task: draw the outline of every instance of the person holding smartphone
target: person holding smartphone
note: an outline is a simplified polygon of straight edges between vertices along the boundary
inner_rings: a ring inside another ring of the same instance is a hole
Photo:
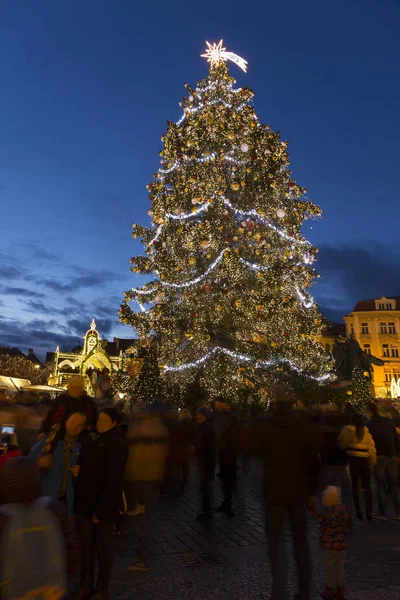
[[[1,431],[1,438],[0,461],[0,468],[11,458],[21,456],[21,451],[19,447],[14,425],[3,425]]]

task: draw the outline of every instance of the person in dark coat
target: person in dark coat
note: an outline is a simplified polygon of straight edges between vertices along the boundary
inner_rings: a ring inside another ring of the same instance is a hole
[[[266,419],[259,424],[258,430],[254,431],[256,452],[263,458],[264,468],[264,497],[266,517],[266,530],[269,546],[269,554],[273,578],[272,598],[279,600],[287,596],[287,560],[284,536],[284,525],[286,513],[291,521],[294,551],[298,571],[299,589],[297,600],[311,600],[311,589],[312,571],[308,537],[306,506],[310,495],[316,492],[317,480],[320,464],[315,428],[293,410],[291,400],[284,388],[278,388],[275,393],[273,408]]]
[[[201,522],[207,523],[212,519],[213,513],[213,482],[215,477],[216,457],[217,448],[215,431],[211,422],[209,409],[205,407],[200,407],[197,412],[196,418],[199,425],[195,442],[195,453],[198,463],[200,486],[202,505],[202,512],[198,515],[197,520]]]
[[[221,482],[222,482],[224,499],[222,503],[216,510],[233,516],[232,505],[232,497],[236,481],[237,457],[237,453],[239,438],[239,429],[238,420],[235,414],[230,410],[227,402],[223,397],[219,397],[214,402],[213,423],[216,434]]]
[[[99,414],[97,422],[97,434],[91,434],[90,438],[82,447],[79,466],[73,468],[76,478],[75,504],[76,524],[82,547],[82,565],[80,598],[90,597],[94,600],[109,599],[109,588],[113,565],[114,541],[113,535],[114,527],[122,502],[123,479],[128,455],[128,446],[117,427],[120,421],[120,415],[117,409],[110,407],[102,410]],[[95,562],[92,557],[96,551],[99,569],[96,592],[92,597],[94,589]]]
[[[350,423],[348,416],[342,413],[338,405],[330,405],[321,419],[319,430],[322,439],[321,446],[321,455],[323,467],[321,474],[320,481],[321,485],[324,489],[329,486],[340,486],[342,499],[351,523],[352,509],[352,500],[351,485],[347,469],[348,460],[346,451],[338,447],[337,441],[342,428]]]
[[[179,424],[175,433],[176,451],[175,462],[179,470],[180,482],[180,489],[181,493],[184,493],[189,474],[189,459],[191,448],[193,445],[197,429],[196,425],[192,419],[192,415],[188,409],[182,409],[179,415]]]
[[[59,396],[53,406],[48,412],[44,420],[40,429],[41,434],[47,435],[53,426],[67,420],[71,414],[79,412],[85,412],[87,416],[87,422],[88,426],[91,430],[95,429],[97,414],[97,409],[95,401],[85,393],[85,379],[81,376],[77,375],[72,377],[68,381],[67,392]]]
[[[382,519],[386,519],[386,483],[388,483],[392,496],[393,504],[397,519],[400,518],[400,494],[398,484],[398,468],[397,457],[400,452],[399,443],[395,424],[392,419],[379,415],[377,405],[371,401],[366,408],[366,415],[369,420],[367,424],[368,429],[372,436],[375,444],[377,456],[377,463],[375,469],[375,474],[377,485],[378,503],[379,513],[378,517]]]

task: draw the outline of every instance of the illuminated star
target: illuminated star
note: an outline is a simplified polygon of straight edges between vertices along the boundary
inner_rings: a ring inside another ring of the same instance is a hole
[[[231,52],[227,52],[226,48],[222,47],[223,42],[222,38],[219,43],[210,44],[207,40],[207,48],[205,53],[200,56],[206,58],[212,67],[210,68],[217,67],[228,60],[232,61],[236,64],[245,72],[247,71],[247,61],[235,54]]]
[[[211,67],[215,67],[219,66],[222,62],[226,62],[227,58],[224,55],[227,49],[222,47],[223,41],[222,38],[219,43],[210,44],[208,41],[206,41],[207,47],[205,54],[202,54],[201,57],[205,57],[211,65]]]

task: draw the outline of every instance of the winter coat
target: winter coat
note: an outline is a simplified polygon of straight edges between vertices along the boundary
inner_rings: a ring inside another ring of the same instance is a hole
[[[339,435],[338,442],[338,447],[346,450],[348,457],[354,457],[368,459],[373,467],[377,461],[375,443],[367,427],[364,427],[364,431],[362,439],[358,438],[355,425],[348,425],[344,427]]]
[[[395,425],[391,419],[380,415],[374,415],[367,425],[368,429],[372,436],[375,444],[377,456],[396,457],[399,453],[399,444]]]
[[[129,444],[129,454],[125,472],[125,479],[128,481],[161,481],[164,475],[164,471],[165,463],[168,452],[168,433],[167,429],[158,416],[150,416],[146,418],[136,418],[128,426],[127,440]]]
[[[101,520],[111,521],[115,520],[122,505],[122,497],[123,479],[128,453],[127,443],[120,434],[117,428],[102,434],[92,434],[82,445],[79,462],[80,466],[80,471],[75,483],[75,514],[83,516],[95,516]]]
[[[179,422],[174,430],[170,435],[170,444],[167,462],[171,464],[178,464],[186,462],[188,458],[190,447],[193,445],[197,429],[196,424],[191,420],[185,420]]]
[[[49,409],[48,413],[41,426],[40,432],[47,434],[54,425],[60,423],[68,418],[72,414],[76,412],[86,412],[88,421],[88,426],[91,430],[95,429],[97,418],[97,407],[94,400],[89,395],[85,394],[78,398],[71,397],[67,392],[59,396],[53,406]]]
[[[344,506],[342,505],[334,505],[336,506],[326,507],[320,515],[312,506],[311,513],[320,523],[320,544],[323,549],[330,551],[335,551],[340,552],[345,550],[347,546],[347,538],[349,522],[349,517]]]
[[[196,455],[199,467],[200,479],[211,479],[215,477],[216,458],[217,446],[216,435],[211,421],[208,419],[199,425],[195,441],[195,455]]]
[[[52,454],[52,463],[50,469],[41,471],[42,491],[42,496],[50,497],[55,501],[59,498],[64,476],[64,470],[66,465],[64,463],[64,454],[66,447],[64,439],[60,439],[55,442]],[[68,471],[67,476],[66,499],[67,509],[70,516],[74,515],[74,485],[72,472]],[[31,452],[31,458],[37,462],[41,456],[47,440],[43,438],[34,446]],[[77,464],[77,462],[81,448],[81,444],[77,442],[72,446],[69,464],[69,468]]]
[[[218,449],[218,453],[231,454],[236,454],[239,442],[239,429],[237,416],[231,410],[223,410],[221,411],[214,411],[212,417],[212,422],[216,435]]]
[[[343,427],[348,424],[348,420],[346,416],[342,415],[339,411],[329,412],[322,418],[319,429],[321,436],[321,456],[323,464],[338,466],[343,466],[347,464],[347,454],[345,450],[338,447],[337,441],[340,433]]]
[[[314,494],[317,486],[320,461],[315,427],[291,408],[289,403],[278,403],[265,420],[259,423],[258,430],[254,431],[254,442],[257,454],[262,457],[264,465],[264,497],[266,505],[275,506],[293,506],[306,504],[308,497]]]
[[[11,458],[0,471],[0,504],[20,504],[28,506],[32,504],[41,497],[41,486],[39,472],[34,462],[28,457]],[[80,557],[75,535],[63,503],[51,502],[48,506],[52,511],[59,522],[63,537],[64,536],[68,576],[71,576],[77,569]],[[0,514],[0,542],[8,517]]]

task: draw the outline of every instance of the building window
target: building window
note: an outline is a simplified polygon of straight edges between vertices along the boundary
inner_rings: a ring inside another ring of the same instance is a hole
[[[391,383],[392,379],[391,373],[385,373],[385,382],[387,383]]]
[[[394,322],[389,322],[388,324],[388,328],[389,334],[396,334],[396,327]]]
[[[351,334],[355,335],[354,334],[354,325],[352,322],[350,325]]]
[[[387,303],[386,305],[386,309],[389,310],[393,309],[392,308],[392,307],[391,303]]]
[[[397,346],[391,346],[391,356],[395,358],[398,358],[399,356],[399,351]]]
[[[387,332],[387,328],[386,323],[382,323],[381,321],[380,326],[380,333],[382,334],[386,334]]]
[[[390,356],[389,351],[389,345],[387,344],[383,344],[382,347],[383,353],[383,357],[388,357]]]
[[[380,303],[379,306],[379,310],[385,310],[385,305],[384,303]]]
[[[361,323],[361,333],[364,334],[369,334],[368,323]]]
[[[368,354],[371,354],[371,351],[370,344],[364,344],[364,352]]]

